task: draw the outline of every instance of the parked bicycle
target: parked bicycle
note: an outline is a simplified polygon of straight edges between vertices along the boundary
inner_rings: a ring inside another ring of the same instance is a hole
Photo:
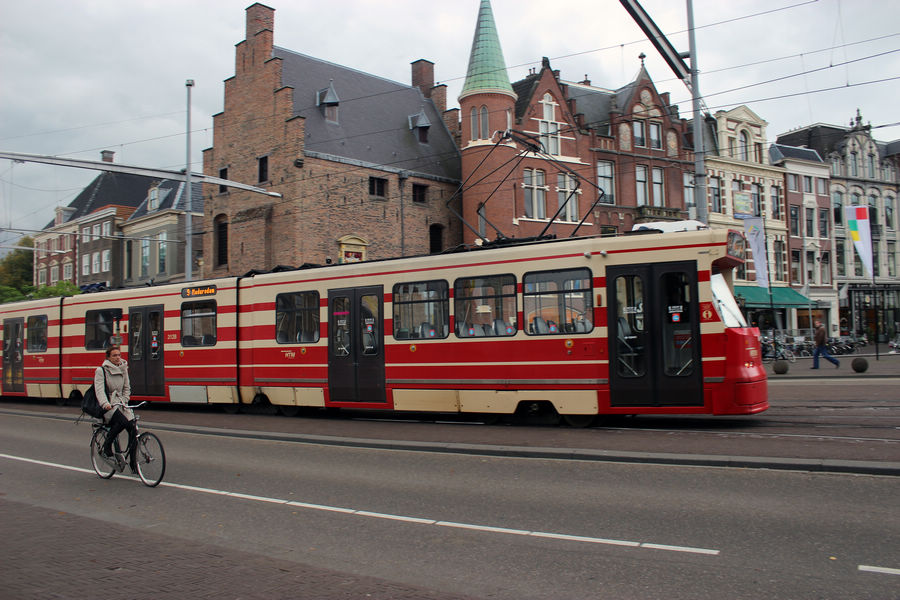
[[[790,362],[796,362],[796,357],[791,348],[787,346],[781,341],[777,339],[761,338],[762,362],[767,363],[776,360],[786,360]]]
[[[136,434],[134,444],[122,452],[118,438],[113,441],[114,455],[106,459],[101,453],[111,428],[101,419],[92,419],[93,434],[90,445],[91,462],[94,470],[100,478],[109,479],[117,472],[123,472],[134,456],[133,470],[146,486],[155,487],[162,481],[166,467],[165,453],[159,438],[153,433],[140,431],[138,426],[139,416],[135,415]],[[126,407],[133,409],[143,406],[146,402]]]

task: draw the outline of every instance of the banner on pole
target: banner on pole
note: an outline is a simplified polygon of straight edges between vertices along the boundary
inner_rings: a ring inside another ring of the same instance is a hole
[[[869,214],[867,206],[845,206],[846,226],[859,256],[870,277],[874,277],[873,262],[873,253],[871,239],[871,232]]]
[[[756,282],[759,287],[769,288],[767,261],[767,252],[764,226],[762,217],[744,218],[744,228],[746,236],[752,252],[756,275]]]

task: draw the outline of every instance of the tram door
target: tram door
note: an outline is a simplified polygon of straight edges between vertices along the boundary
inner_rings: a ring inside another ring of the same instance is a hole
[[[382,403],[386,401],[385,388],[385,369],[383,320],[383,286],[364,287],[328,290],[328,343],[329,397],[332,402],[351,402]]]
[[[24,318],[15,318],[3,320],[3,356],[2,360],[3,374],[3,392],[24,392]]]
[[[132,394],[140,396],[164,396],[164,336],[163,323],[164,307],[160,305],[149,306],[129,307],[128,361]]]
[[[694,261],[626,265],[607,268],[607,283],[611,405],[616,407],[633,406],[702,406],[704,401],[697,288],[697,267]]]

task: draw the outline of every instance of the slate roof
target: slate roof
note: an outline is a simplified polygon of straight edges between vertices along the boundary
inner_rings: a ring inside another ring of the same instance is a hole
[[[293,88],[293,114],[305,118],[305,151],[308,155],[339,158],[366,166],[372,166],[390,171],[409,171],[416,174],[452,181],[460,181],[461,157],[451,135],[431,100],[425,98],[419,88],[406,85],[275,46],[272,55],[282,60],[282,84]],[[327,121],[322,107],[318,105],[319,91],[333,89],[338,109],[338,122]],[[427,144],[419,143],[417,132],[411,129],[410,117],[423,113],[429,125]]]
[[[769,150],[771,163],[775,164],[785,159],[793,159],[817,162],[823,162],[817,151],[813,149],[785,145],[776,143],[771,145]]]
[[[832,152],[840,150],[844,146],[844,141],[850,133],[850,128],[831,125],[819,124],[777,135],[776,143],[799,147],[803,146],[816,150],[820,157],[826,157]]]
[[[74,209],[68,216],[66,222],[76,220],[105,206],[112,205],[137,208],[146,197],[148,189],[158,180],[150,177],[121,173],[103,171],[94,180],[83,189],[68,206]],[[45,230],[54,227],[55,220],[45,225]]]
[[[186,195],[184,191],[184,182],[172,180],[162,180],[159,184],[159,199],[157,208],[153,211],[154,213],[170,209],[186,211]],[[203,213],[204,201],[201,183],[192,180],[191,187],[192,191],[191,208],[191,213]],[[150,215],[149,204],[149,187],[142,202],[128,220],[132,221]]]

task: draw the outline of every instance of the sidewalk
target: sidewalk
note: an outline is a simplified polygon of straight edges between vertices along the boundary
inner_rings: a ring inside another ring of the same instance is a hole
[[[774,372],[774,362],[765,365],[767,374],[772,381],[781,379],[851,377],[860,378],[884,378],[895,377],[900,378],[900,354],[888,354],[886,345],[882,350],[886,350],[876,358],[874,352],[859,354],[842,355],[834,356],[840,363],[840,368],[836,367],[826,360],[820,359],[819,370],[812,370],[812,357],[800,357],[793,363],[788,363],[788,373],[780,374]],[[861,358],[867,362],[867,370],[860,372],[855,371],[853,365],[854,361]]]
[[[266,600],[277,599],[314,598],[318,600],[475,600],[470,598],[409,586],[380,579],[349,574],[194,541],[190,541],[31,505],[0,499],[0,574],[3,598],[29,600],[91,598],[95,600],[151,600],[167,598]],[[97,557],[109,557],[102,563]]]

